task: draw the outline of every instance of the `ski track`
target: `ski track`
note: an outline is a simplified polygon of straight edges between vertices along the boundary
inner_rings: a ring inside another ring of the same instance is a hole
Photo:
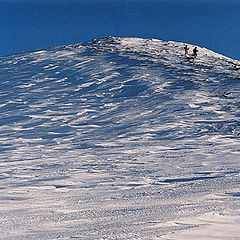
[[[215,233],[222,228],[222,222],[215,217],[229,211],[235,213],[223,220],[233,223],[239,229],[239,212],[235,212],[239,208],[240,150],[239,104],[240,90],[239,71],[233,69],[240,63],[199,46],[199,56],[193,61],[186,61],[182,43],[149,39],[107,37],[87,43],[53,48],[4,57],[0,57],[0,154],[0,238],[5,240],[82,239],[94,240],[101,239],[195,239],[189,238],[188,230],[195,234],[196,239],[215,239]],[[240,239],[240,233],[236,232],[231,236],[230,230],[222,239]],[[201,235],[205,228],[209,228],[209,235],[205,238]],[[207,216],[206,222],[201,216]],[[194,46],[189,45],[191,51]]]

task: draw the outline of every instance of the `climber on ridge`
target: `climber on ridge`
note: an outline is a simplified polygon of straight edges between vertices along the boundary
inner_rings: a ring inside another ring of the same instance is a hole
[[[185,55],[188,55],[188,51],[189,49],[187,45],[185,45],[184,49],[185,51]]]
[[[193,50],[193,57],[196,58],[197,56],[198,50],[196,46]]]

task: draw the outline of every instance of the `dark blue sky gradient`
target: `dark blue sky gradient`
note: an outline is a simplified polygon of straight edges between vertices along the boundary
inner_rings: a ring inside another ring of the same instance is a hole
[[[122,36],[131,37],[154,38],[186,42],[209,48],[217,52],[236,59],[240,59],[240,1],[228,0],[120,0],[17,0],[0,0],[0,33],[1,37],[0,48],[0,55],[3,56],[9,54],[56,46],[89,41],[94,38],[98,38],[108,36]]]

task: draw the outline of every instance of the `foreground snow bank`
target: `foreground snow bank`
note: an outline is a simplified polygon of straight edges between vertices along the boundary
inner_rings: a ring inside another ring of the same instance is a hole
[[[172,224],[178,225],[182,225],[189,226],[189,229],[172,234],[166,234],[169,235],[159,239],[166,240],[211,240],[215,239],[220,240],[225,240],[229,239],[234,240],[238,240],[240,237],[240,211],[233,211],[229,212],[217,213],[213,212],[207,213],[198,217],[184,219],[183,221],[180,220]]]

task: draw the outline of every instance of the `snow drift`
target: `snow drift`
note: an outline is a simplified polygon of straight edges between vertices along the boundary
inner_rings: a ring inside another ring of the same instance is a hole
[[[195,229],[199,231],[211,225],[211,221],[204,224],[180,219],[192,219],[203,214],[220,214],[224,211],[236,210],[239,206],[240,146],[239,106],[240,88],[238,62],[200,47],[198,57],[193,61],[188,61],[184,55],[183,43],[148,39],[107,37],[87,43],[59,47],[0,58],[0,149],[1,153],[0,170],[0,239],[146,239],[179,239],[167,236],[171,233]],[[234,219],[240,215],[233,213]],[[195,47],[190,45],[190,51]]]

